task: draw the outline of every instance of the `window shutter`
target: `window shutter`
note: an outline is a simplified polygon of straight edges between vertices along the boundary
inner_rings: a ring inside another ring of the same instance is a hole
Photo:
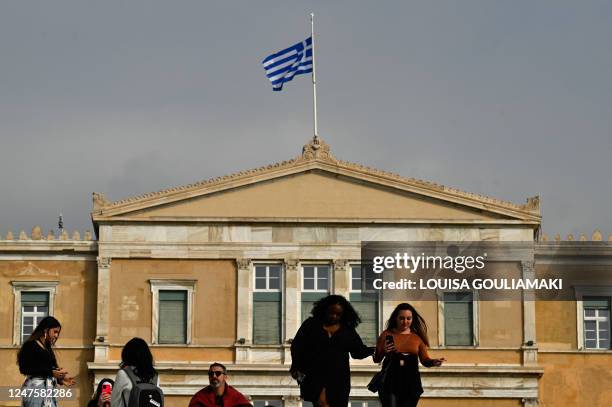
[[[21,298],[22,306],[31,306],[48,307],[49,297],[49,292],[35,292],[23,291],[21,294]]]
[[[302,292],[301,297],[301,320],[302,322],[311,316],[311,312],[315,302],[327,296],[329,294],[326,292]]]
[[[473,346],[473,306],[471,293],[445,293],[444,298],[445,345],[451,346],[456,345]]]
[[[377,320],[378,322],[377,313],[377,303],[373,302],[356,302],[352,304],[360,316],[362,323],[357,327],[357,331],[361,337],[364,343],[370,346],[374,346],[377,338]]]
[[[280,293],[273,292],[261,293],[254,293],[253,314],[253,340],[254,344],[279,344],[281,341],[281,298]]]
[[[159,290],[159,343],[175,343],[182,344],[186,343],[187,313],[187,291],[181,290]]]
[[[586,309],[600,309],[605,310],[609,308],[609,303],[607,298],[603,297],[585,297],[583,301],[583,307]]]
[[[361,337],[364,343],[370,346],[375,346],[378,334],[378,296],[367,295],[362,293],[350,293],[350,300],[352,305],[359,315],[362,321],[356,330]]]
[[[308,301],[302,300],[301,303],[301,318],[302,322],[311,316],[312,306],[313,308],[314,302],[312,301]]]

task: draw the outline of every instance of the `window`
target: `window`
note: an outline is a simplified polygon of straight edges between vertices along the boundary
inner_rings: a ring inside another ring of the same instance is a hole
[[[611,324],[610,319],[610,314],[612,299],[612,286],[600,286],[596,287],[582,286],[575,287],[576,293],[577,319],[577,341],[578,349],[597,350],[611,350],[610,337]]]
[[[21,293],[21,336],[22,344],[30,336],[36,327],[44,317],[48,316],[49,304],[49,292],[27,291]]]
[[[477,344],[476,335],[478,329],[475,329],[476,317],[476,310],[473,292],[443,292],[442,314],[443,338],[443,345],[448,346],[473,346]]]
[[[268,406],[273,407],[280,407],[284,406],[282,400],[276,399],[253,399],[252,401],[253,407],[264,407]]]
[[[19,345],[31,334],[41,320],[46,316],[53,315],[56,289],[58,281],[10,281],[13,288],[15,302],[13,318],[13,345]]]
[[[280,344],[282,340],[281,336],[282,328],[282,265],[255,265],[255,288],[253,294],[253,344]]]
[[[191,344],[193,311],[193,294],[195,291],[195,280],[149,280],[151,285],[153,309],[152,322],[152,344]]]
[[[379,290],[372,290],[372,282],[375,278],[372,269],[368,267],[363,267],[360,265],[353,265],[351,268],[351,287],[349,299],[351,303],[360,316],[362,322],[356,329],[366,345],[374,346],[377,338],[379,323]]]
[[[584,321],[584,347],[587,349],[610,349],[610,298],[602,297],[583,297]]]
[[[186,329],[187,323],[187,290],[159,290],[159,318],[158,343],[162,344],[166,344],[179,343],[177,344],[187,343],[187,333]]]
[[[371,267],[367,267],[360,265],[351,265],[351,292],[370,292],[375,293],[379,291],[373,288],[373,282],[375,278],[377,278]]]
[[[329,294],[330,284],[330,265],[303,265],[302,283],[301,304],[301,316],[303,321],[309,317],[314,303]]]
[[[255,291],[280,291],[281,285],[281,265],[257,265],[255,268]]]
[[[327,293],[329,291],[330,273],[330,267],[326,265],[309,265],[303,267],[303,291],[316,291],[323,292]]]

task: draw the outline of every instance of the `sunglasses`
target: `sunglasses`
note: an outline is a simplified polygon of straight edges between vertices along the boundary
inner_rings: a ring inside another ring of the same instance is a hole
[[[213,375],[217,377],[218,377],[225,374],[223,371],[209,371],[208,374],[209,377],[213,377]]]

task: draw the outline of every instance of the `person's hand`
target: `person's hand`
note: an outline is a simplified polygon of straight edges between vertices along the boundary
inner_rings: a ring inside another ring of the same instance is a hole
[[[106,407],[110,406],[111,400],[111,394],[109,393],[102,393],[100,396],[98,404],[99,407]]]
[[[53,377],[57,379],[58,381],[62,381],[64,378],[68,373],[66,370],[59,368],[55,368],[57,369],[53,369],[52,373]]]
[[[446,360],[445,358],[440,358],[438,359],[432,359],[432,366],[437,367],[441,366]]]
[[[75,378],[71,377],[64,377],[61,384],[62,384],[66,386],[72,386],[76,384],[76,382]]]
[[[396,352],[397,350],[395,346],[394,342],[386,342],[385,345],[385,353],[387,353]]]

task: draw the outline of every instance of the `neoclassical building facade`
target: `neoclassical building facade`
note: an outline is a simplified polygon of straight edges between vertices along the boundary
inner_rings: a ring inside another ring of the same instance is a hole
[[[325,142],[315,137],[296,158],[261,168],[111,203],[94,192],[92,218],[96,238],[43,237],[39,230],[16,238],[11,234],[0,240],[0,361],[9,368],[0,373],[4,385],[18,385],[22,380],[15,364],[16,349],[42,315],[55,314],[64,323],[57,354],[62,365],[79,375],[78,400],[65,400],[62,405],[84,405],[100,378],[115,376],[123,344],[138,335],[150,342],[169,407],[187,405],[191,395],[207,384],[207,368],[214,360],[228,365],[231,384],[252,398],[255,405],[300,406],[299,389],[289,375],[291,340],[315,301],[331,292],[348,297],[364,319],[358,330],[366,342],[372,344],[398,300],[364,295],[361,277],[361,243],[365,241],[518,242],[527,248],[508,260],[514,271],[525,277],[546,273],[568,273],[588,269],[612,276],[612,243],[597,231],[590,239],[550,240],[540,232],[541,216],[538,197],[519,205],[373,169],[336,159]],[[442,368],[421,369],[425,390],[422,406],[612,406],[612,353],[609,342],[611,285],[600,284],[596,287],[576,287],[576,301],[481,301],[469,296],[451,296],[414,303],[428,321],[432,355],[449,360]],[[365,387],[377,368],[370,360],[353,361],[351,404],[374,406],[377,400]],[[0,405],[19,405],[13,401],[0,401]]]

